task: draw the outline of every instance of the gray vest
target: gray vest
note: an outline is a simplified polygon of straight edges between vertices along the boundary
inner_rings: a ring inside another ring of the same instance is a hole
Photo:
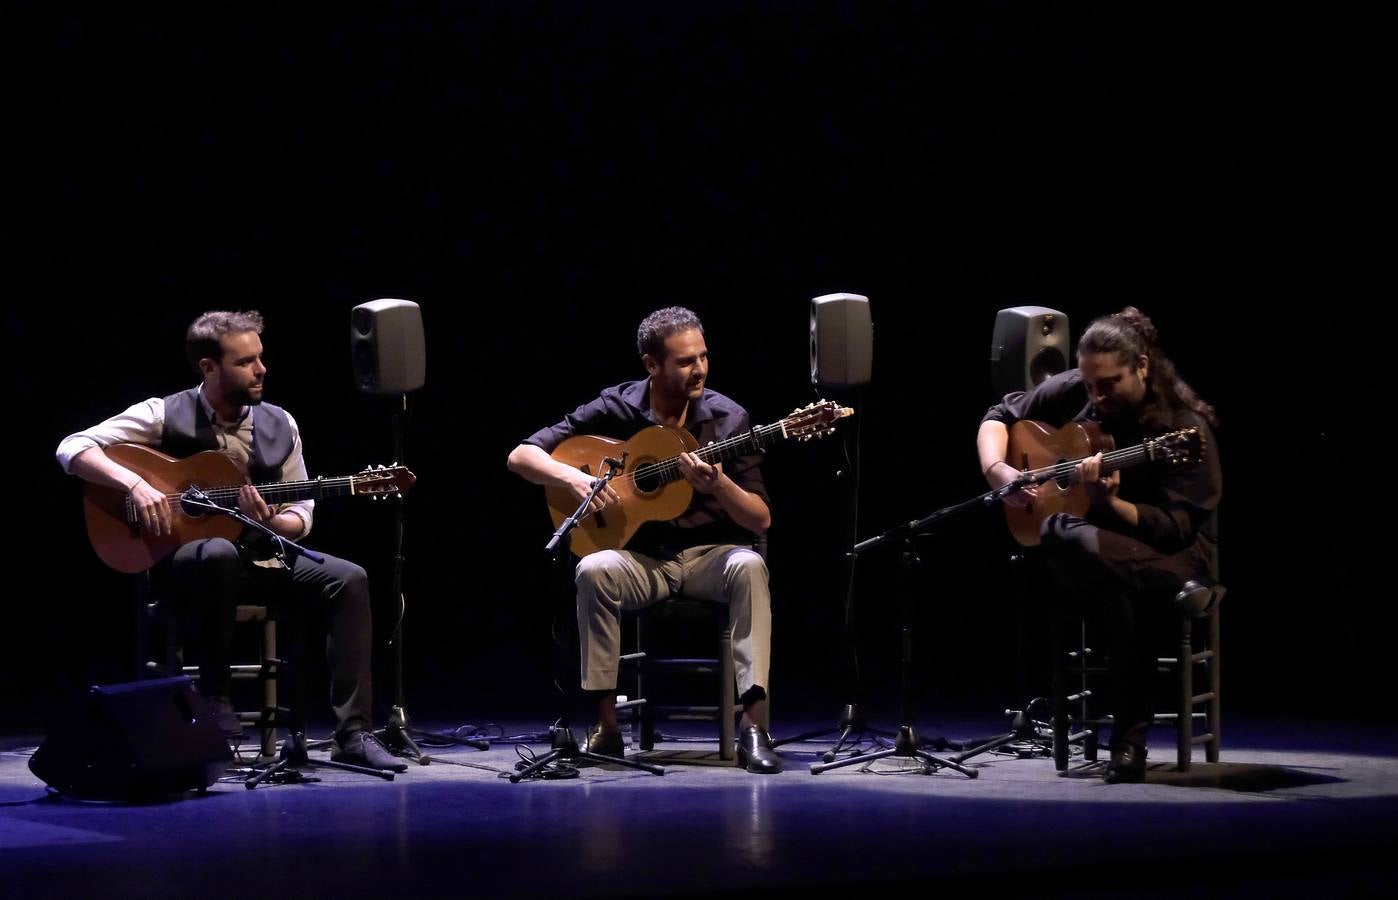
[[[184,458],[205,450],[217,450],[220,446],[213,432],[213,426],[200,401],[198,387],[163,398],[165,409],[161,450],[177,458]],[[292,432],[289,418],[282,408],[265,402],[249,407],[253,422],[253,446],[249,476],[255,485],[275,481],[282,466],[290,455],[293,448]]]

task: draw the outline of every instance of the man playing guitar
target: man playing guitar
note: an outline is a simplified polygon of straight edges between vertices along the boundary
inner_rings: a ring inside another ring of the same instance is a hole
[[[223,453],[251,476],[253,483],[306,480],[300,434],[294,419],[282,408],[264,402],[263,321],[259,312],[215,312],[201,314],[186,331],[186,355],[202,380],[198,386],[166,397],[147,399],[98,424],[64,438],[55,454],[64,470],[94,484],[127,493],[135,527],[167,540],[179,513],[162,490],[117,460],[114,445],[142,445],[182,459],[205,450]],[[216,537],[186,542],[151,569],[151,577],[173,593],[184,642],[201,650],[199,683],[227,737],[242,735],[228,695],[231,684],[229,656],[238,599],[245,586],[287,581],[301,599],[322,604],[329,610],[332,705],[338,721],[333,760],[382,769],[407,769],[372,734],[371,640],[372,624],[368,580],[363,567],[326,554],[320,563],[299,555],[280,560],[266,547]],[[298,541],[311,530],[314,500],[269,505],[253,484],[243,484],[235,501],[241,513],[283,537]]]
[[[1221,494],[1221,467],[1211,428],[1216,421],[1215,411],[1184,382],[1158,346],[1155,328],[1146,316],[1130,306],[1121,312],[1092,322],[1078,344],[1078,368],[1051,377],[1028,392],[1011,394],[986,412],[976,437],[981,468],[992,489],[1012,484],[1028,466],[1023,459],[1011,458],[1011,426],[1030,419],[1056,429],[1074,423],[1092,423],[1122,447],[1178,429],[1197,430],[1203,449],[1200,459],[1177,469],[1144,466],[1107,472],[1100,452],[1078,463],[1076,475],[1087,495],[1085,516],[1060,511],[1043,519],[1038,536],[1046,564],[1063,587],[1104,614],[1110,630],[1112,678],[1115,689],[1110,759],[1105,776],[1108,781],[1140,781],[1145,774],[1146,732],[1152,718],[1150,690],[1156,659],[1152,638],[1169,609],[1169,600],[1183,589],[1200,592],[1203,604],[1217,603],[1223,589],[1217,586],[1217,509]],[[1023,510],[1048,501],[1060,488],[1052,481],[1039,486],[1016,488],[1005,493],[1003,502]]]
[[[674,520],[646,522],[622,548],[596,550],[580,558],[575,571],[583,690],[596,696],[599,720],[587,739],[588,750],[618,757],[624,752],[615,710],[621,611],[657,603],[676,593],[727,604],[733,631],[733,656],[743,712],[738,741],[738,763],[754,773],[779,773],[782,764],[767,734],[766,699],[771,621],[767,566],[753,544],[770,526],[771,514],[756,452],[725,462],[707,462],[695,452],[677,452],[678,475],[693,488],[693,499]],[[648,378],[608,388],[592,401],[524,440],[509,456],[508,467],[532,483],[569,490],[579,505],[588,495],[598,471],[587,472],[550,456],[564,440],[580,435],[602,435],[623,440],[650,425],[686,430],[700,447],[746,434],[752,427],[747,411],[724,395],[706,389],[709,361],[701,321],[688,309],[673,307],[654,312],[639,325],[637,345]],[[619,515],[623,497],[609,485],[593,499],[592,516]]]

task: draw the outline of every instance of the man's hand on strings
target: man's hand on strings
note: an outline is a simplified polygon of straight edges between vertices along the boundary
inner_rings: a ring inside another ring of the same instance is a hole
[[[142,479],[130,490],[130,498],[136,510],[137,519],[143,528],[158,536],[170,534],[172,527],[171,512],[166,496]]]
[[[1021,473],[1006,462],[1001,461],[995,464],[988,469],[985,474],[988,483],[992,489],[996,490],[1016,480]],[[1019,508],[1028,508],[1032,506],[1038,495],[1038,485],[1029,485],[1010,491],[1002,496],[1002,502],[1007,505]]]
[[[1101,473],[1102,454],[1098,453],[1081,461],[1077,467],[1077,475],[1083,484],[1090,501],[1095,505],[1107,502],[1118,493],[1120,486],[1120,471],[1114,471],[1104,477]]]
[[[694,489],[705,494],[711,494],[718,490],[723,480],[722,463],[709,464],[704,462],[694,453],[685,452],[680,454],[678,458],[678,465],[681,474]]]
[[[240,489],[238,499],[238,508],[245,515],[262,525],[267,525],[275,514],[254,486],[250,484],[244,484]]]
[[[594,478],[578,469],[570,469],[569,486],[575,496],[575,500],[580,503],[588,496],[592,489]],[[589,513],[597,513],[612,505],[620,502],[620,498],[609,482],[591,501],[589,508]]]

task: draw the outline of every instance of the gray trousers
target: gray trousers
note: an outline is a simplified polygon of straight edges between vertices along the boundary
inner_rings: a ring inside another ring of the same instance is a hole
[[[691,547],[672,559],[658,559],[631,551],[600,551],[582,558],[575,570],[577,612],[583,689],[590,691],[614,690],[617,684],[622,610],[638,610],[678,594],[695,599],[722,603],[728,605],[737,688],[740,695],[757,685],[766,689],[770,662],[771,617],[768,569],[761,555],[750,547],[720,544]]]

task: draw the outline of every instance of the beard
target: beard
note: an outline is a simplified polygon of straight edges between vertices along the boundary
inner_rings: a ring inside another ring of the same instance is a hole
[[[240,389],[230,395],[229,400],[239,406],[253,406],[258,405],[262,402],[263,388],[261,384]]]

